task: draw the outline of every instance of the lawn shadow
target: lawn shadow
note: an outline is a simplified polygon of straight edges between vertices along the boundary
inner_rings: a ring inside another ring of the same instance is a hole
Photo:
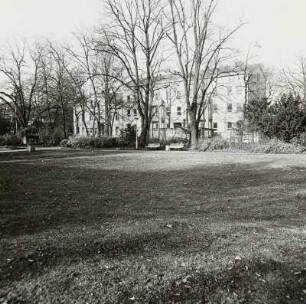
[[[234,264],[224,269],[210,273],[203,269],[196,271],[192,271],[171,282],[167,290],[160,294],[156,293],[148,300],[145,295],[142,295],[147,302],[152,303],[160,302],[161,303],[256,303],[273,303],[277,304],[282,303],[298,304],[306,302],[305,285],[306,287],[306,270],[300,268],[294,269],[288,264],[279,262],[273,259],[261,260],[257,259],[251,260],[244,259],[240,260],[236,260]]]
[[[94,258],[107,259],[123,259],[130,256],[150,256],[162,252],[179,255],[182,250],[186,253],[208,250],[215,236],[197,232],[180,230],[170,224],[176,219],[182,219],[190,226],[200,217],[208,223],[220,223],[268,221],[281,225],[302,225],[297,219],[305,218],[306,212],[303,202],[305,198],[302,193],[306,178],[305,173],[299,169],[267,169],[267,162],[256,163],[256,168],[248,164],[224,164],[211,166],[205,165],[190,169],[181,170],[139,171],[95,169],[59,166],[59,164],[37,162],[28,166],[16,163],[2,163],[0,179],[1,189],[0,195],[1,229],[0,233],[5,251],[4,257],[14,256],[12,260],[2,265],[3,281],[18,280],[26,274],[34,275],[50,270],[57,265],[78,263],[80,261]],[[104,227],[113,228],[122,225],[132,226],[136,221],[140,222],[139,231],[132,230],[125,234],[115,233],[111,240]],[[223,275],[218,274],[217,279],[224,285],[236,272],[231,270]],[[158,229],[154,224],[156,219],[160,219],[170,227]],[[206,291],[217,287],[213,283],[215,278],[207,285],[198,285]],[[289,277],[285,265],[276,265],[277,270]],[[256,262],[249,261],[250,266],[257,270],[260,265]],[[9,250],[6,246],[14,241],[19,245]],[[91,229],[91,233],[80,232],[81,228]],[[244,278],[248,282],[247,272],[242,272]],[[194,282],[205,280],[195,276]],[[153,230],[144,229],[148,223]],[[49,245],[44,241],[48,238]],[[256,284],[252,281],[246,284]]]
[[[83,168],[62,168],[51,163],[38,163],[29,166],[12,164],[2,164],[3,172],[0,176],[1,191],[0,195],[2,236],[41,232],[65,225],[74,225],[101,224],[112,221],[127,221],[133,219],[143,219],[164,216],[201,216],[240,219],[271,220],[288,219],[298,215],[297,211],[305,213],[302,204],[296,210],[296,203],[301,202],[304,197],[301,191],[306,178],[305,174],[297,169],[295,175],[288,175],[284,170],[274,169],[259,169],[267,164],[258,163],[255,170],[247,164],[240,165],[234,164],[215,166],[204,166],[197,169],[169,171],[135,172],[107,170],[94,170]],[[283,201],[290,200],[292,214],[288,213],[288,208],[277,203]],[[279,212],[273,213],[277,208]],[[298,185],[301,189],[299,193]]]
[[[140,232],[116,234],[115,236],[97,234],[77,236],[64,240],[66,244],[51,244],[34,249],[29,252],[19,253],[7,263],[0,267],[2,274],[0,281],[10,281],[19,280],[26,274],[36,275],[41,274],[47,270],[58,266],[71,265],[88,260],[113,259],[118,260],[131,259],[136,259],[142,256],[149,258],[153,258],[163,253],[170,253],[174,255],[183,252],[199,251],[208,250],[216,235],[212,235],[208,232],[202,236],[202,240],[201,245],[194,246],[197,241],[188,234],[182,234],[188,229],[183,223],[171,222],[171,229],[166,226],[157,226],[158,230],[150,232]]]

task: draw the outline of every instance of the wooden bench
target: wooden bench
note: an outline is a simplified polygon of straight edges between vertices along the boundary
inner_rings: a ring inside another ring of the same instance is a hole
[[[170,151],[171,149],[175,150],[179,150],[184,148],[184,143],[182,142],[180,143],[170,143],[169,148],[170,146]]]
[[[160,143],[148,143],[149,144],[145,147],[148,151],[148,149],[156,149],[160,148]]]

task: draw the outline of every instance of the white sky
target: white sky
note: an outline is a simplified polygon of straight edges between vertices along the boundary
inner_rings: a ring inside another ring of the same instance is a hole
[[[222,24],[232,26],[239,23],[239,19],[249,22],[239,33],[234,41],[236,47],[247,50],[250,44],[257,41],[261,48],[252,47],[252,53],[257,55],[256,61],[261,61],[267,64],[279,65],[294,60],[294,56],[306,50],[306,7],[306,0],[219,0],[218,19]],[[69,40],[70,33],[78,28],[90,27],[95,24],[97,19],[103,15],[103,7],[100,0],[0,0],[0,45],[8,39],[14,37],[48,36],[54,39]]]

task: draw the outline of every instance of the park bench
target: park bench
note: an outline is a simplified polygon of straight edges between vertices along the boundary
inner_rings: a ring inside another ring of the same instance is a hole
[[[184,148],[184,143],[182,142],[178,143],[170,143],[169,148],[174,150],[180,150]]]
[[[160,143],[148,143],[148,145],[146,147],[147,150],[152,149],[156,149],[160,148]]]
[[[27,145],[27,148],[28,152],[34,152],[36,151],[36,147],[35,146],[39,141],[39,136],[36,134],[27,134],[26,137],[25,141]]]

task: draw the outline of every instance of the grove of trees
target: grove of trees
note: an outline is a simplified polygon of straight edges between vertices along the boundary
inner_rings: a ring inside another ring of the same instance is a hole
[[[141,130],[139,137],[139,146],[144,147],[147,142],[153,113],[153,101],[158,82],[164,73],[171,73],[180,79],[184,88],[184,100],[187,111],[187,122],[191,146],[195,146],[200,136],[199,127],[204,112],[218,83],[217,78],[237,72],[237,65],[233,65],[236,52],[230,46],[230,40],[244,24],[237,21],[237,26],[231,29],[221,28],[214,23],[218,0],[102,0],[106,19],[90,31],[75,34],[73,44],[62,44],[43,38],[32,41],[13,41],[0,49],[0,121],[1,133],[7,132],[9,128],[22,134],[30,133],[34,128],[39,136],[51,144],[58,144],[61,139],[66,138],[73,133],[73,122],[78,130],[80,122],[89,136],[91,127],[97,125],[97,136],[112,136],[114,119],[118,109],[128,106],[118,93],[122,90],[128,90],[133,97],[131,101],[140,116]],[[298,133],[304,131],[305,123],[305,59],[300,57],[298,72],[288,69],[282,70],[282,90],[285,94],[274,103],[268,98],[249,99],[245,109],[245,117],[249,129],[271,137],[275,136],[286,141]],[[248,87],[247,68],[248,60],[240,68],[239,73],[244,74],[246,92]],[[12,126],[3,114],[3,107],[13,117]],[[92,119],[89,126],[85,113],[90,113]]]

